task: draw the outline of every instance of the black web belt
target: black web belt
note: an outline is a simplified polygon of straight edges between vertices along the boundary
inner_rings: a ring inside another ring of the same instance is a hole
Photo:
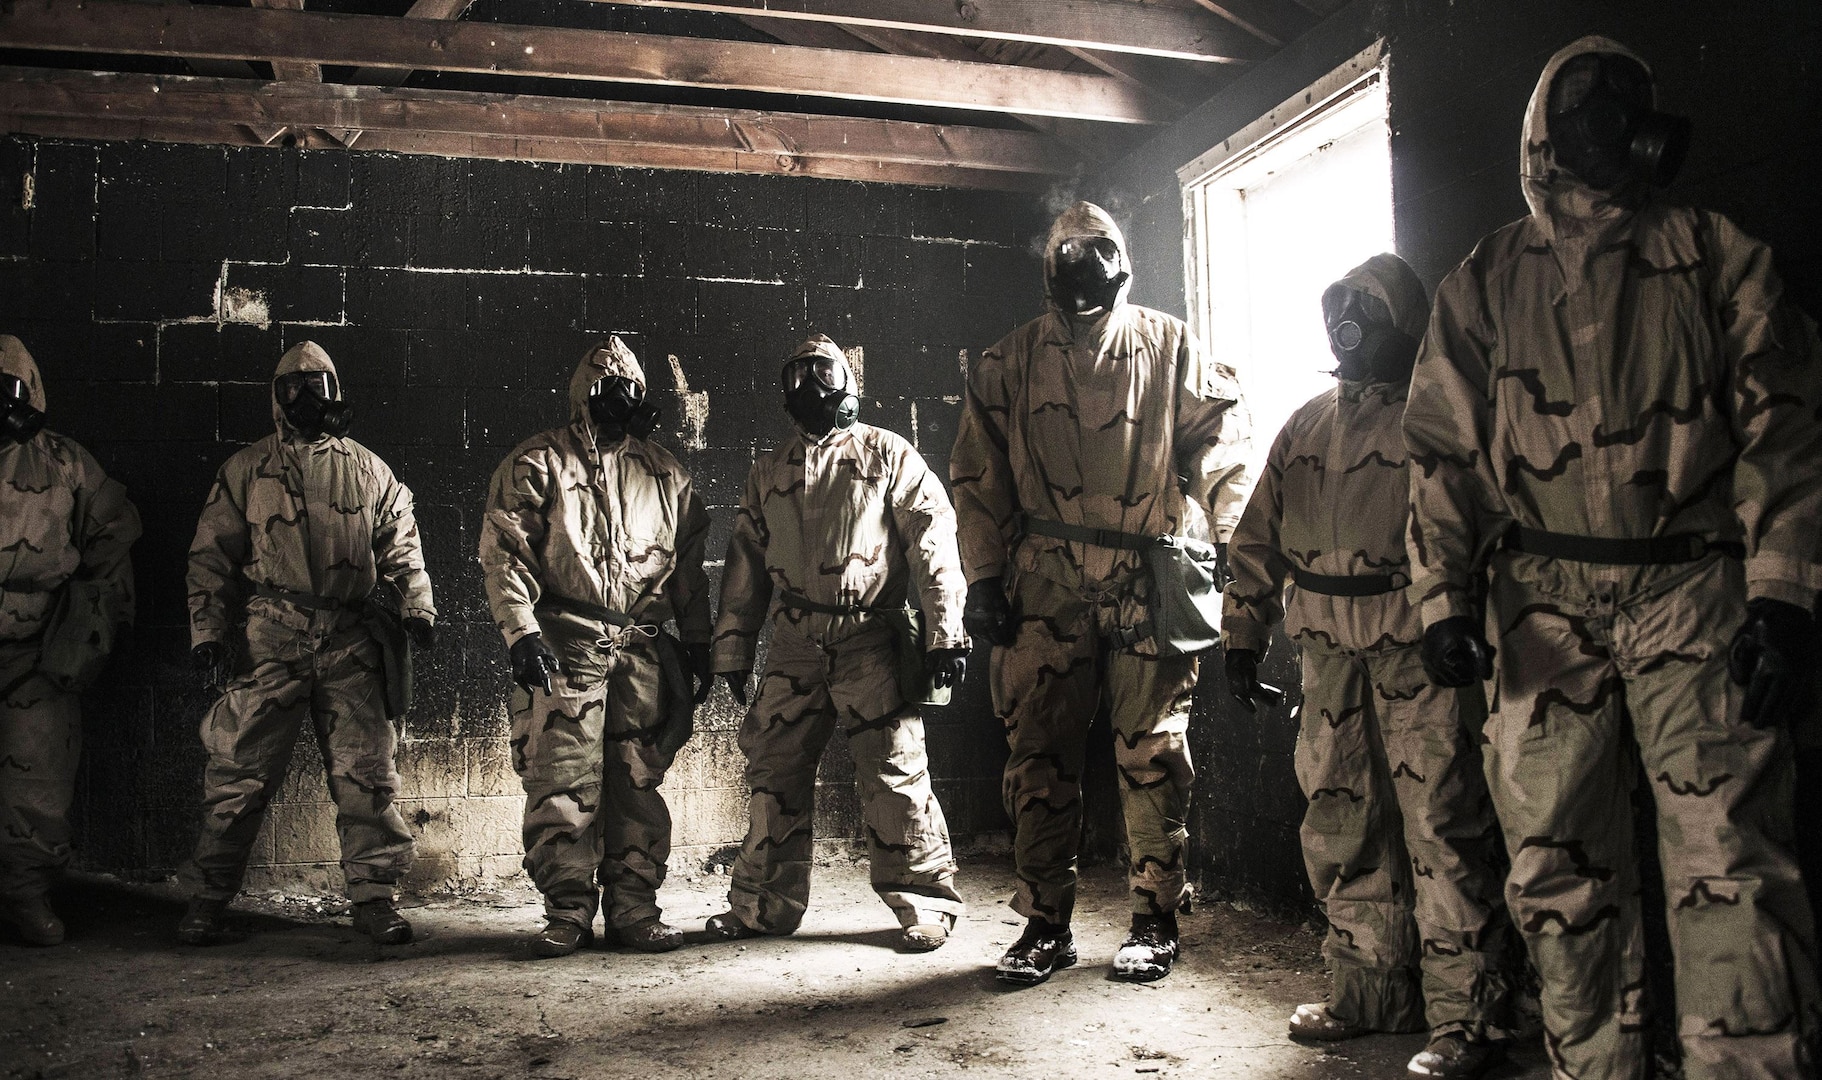
[[[359,611],[366,607],[365,599],[343,600],[290,590],[264,583],[255,585],[255,593],[260,596],[276,600],[309,610],[324,611],[344,610]]]
[[[836,615],[855,616],[865,614],[875,614],[889,610],[895,610],[903,606],[869,606],[857,604],[841,605],[829,604],[813,600],[797,592],[786,590],[779,594],[780,605],[799,611]]]
[[[1502,544],[1506,549],[1554,559],[1609,565],[1661,565],[1693,562],[1712,552],[1719,552],[1737,559],[1744,558],[1744,544],[1733,541],[1710,541],[1695,533],[1681,533],[1649,538],[1606,538],[1557,533],[1523,527],[1515,527],[1506,533]]]
[[[635,621],[630,615],[583,601],[547,594],[540,597],[533,610],[541,608],[564,613],[618,627],[634,626]]]
[[[1117,549],[1143,551],[1157,546],[1158,537],[1131,533],[1118,530],[1095,528],[1035,518],[1020,514],[1017,520],[1019,531],[1026,534]]]
[[[1299,589],[1318,594],[1341,597],[1366,597],[1388,594],[1402,589],[1409,580],[1402,575],[1388,574],[1364,575],[1322,575],[1292,565],[1291,577]]]

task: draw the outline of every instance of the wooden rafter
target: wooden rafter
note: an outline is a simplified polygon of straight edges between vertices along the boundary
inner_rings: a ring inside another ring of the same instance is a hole
[[[1001,112],[1061,116],[1120,123],[1163,123],[1171,117],[1153,98],[1111,77],[929,59],[645,34],[211,6],[167,7],[106,0],[21,0],[0,9],[0,47],[102,53],[265,60],[503,74],[792,94]]]
[[[275,60],[272,65],[275,77],[280,80],[293,81],[322,82],[321,64],[307,62],[283,61]],[[252,6],[268,9],[302,11],[304,6],[304,0],[251,0]]]
[[[1287,0],[1192,0],[1196,4],[1245,31],[1275,49],[1283,46],[1288,40],[1312,25],[1313,21],[1305,11]]]
[[[1184,60],[1231,62],[1262,59],[1266,53],[1252,37],[1234,32],[1233,26],[1193,10],[1134,3],[1129,0],[830,0],[600,0],[630,6],[698,9],[738,15],[755,15],[988,38],[1036,42],[1060,46],[1148,54]]]
[[[416,0],[403,17],[435,21],[454,21],[460,19],[473,4],[475,0]],[[362,68],[355,72],[352,82],[374,85],[402,86],[413,73],[410,69],[392,68]]]
[[[0,110],[15,115],[79,121],[244,125],[271,143],[274,132],[320,130],[347,144],[358,131],[362,148],[414,134],[528,141],[545,145],[567,142],[605,145],[590,151],[590,161],[619,150],[643,163],[648,151],[765,155],[781,160],[777,171],[793,171],[783,159],[823,162],[838,160],[949,169],[1044,174],[1068,173],[1076,158],[1047,137],[1026,132],[839,117],[537,96],[285,82],[258,84],[235,80],[0,67]]]

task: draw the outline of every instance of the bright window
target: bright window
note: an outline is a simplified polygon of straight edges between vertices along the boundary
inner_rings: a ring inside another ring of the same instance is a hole
[[[1276,433],[1295,408],[1332,385],[1333,362],[1321,316],[1320,297],[1328,285],[1368,257],[1394,248],[1385,74],[1377,45],[1179,171],[1185,206],[1188,301],[1191,327],[1215,356],[1233,365],[1239,376],[1255,424],[1255,466],[1261,465]]]

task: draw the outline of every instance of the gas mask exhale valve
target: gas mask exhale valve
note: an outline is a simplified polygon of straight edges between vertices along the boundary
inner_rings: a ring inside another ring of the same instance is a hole
[[[1557,162],[1595,190],[1611,191],[1631,177],[1658,186],[1668,186],[1679,170],[1690,143],[1691,125],[1689,119],[1655,111],[1650,76],[1641,64],[1625,55],[1595,53],[1577,57],[1565,64],[1552,81],[1548,104],[1548,136]]]
[[[286,373],[275,380],[275,395],[286,419],[305,439],[314,440],[325,436],[338,438],[347,434],[352,418],[352,408],[340,398],[338,382],[332,373],[318,370]]]
[[[45,418],[43,413],[30,404],[29,391],[22,380],[13,375],[0,373],[0,445],[29,442],[42,428]]]
[[[811,354],[793,358],[784,365],[781,375],[786,410],[806,433],[814,437],[821,437],[831,431],[850,427],[858,420],[859,400],[853,390],[855,382],[846,360],[819,354]]]
[[[615,442],[629,434],[642,440],[648,438],[657,425],[660,414],[658,406],[647,402],[645,389],[633,380],[620,376],[607,376],[594,383],[589,391],[588,410],[599,441]]]

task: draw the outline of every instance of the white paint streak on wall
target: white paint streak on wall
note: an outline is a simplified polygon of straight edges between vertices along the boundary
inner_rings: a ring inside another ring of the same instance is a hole
[[[910,404],[910,416],[911,440],[913,447],[921,452],[921,447],[919,439],[919,425],[917,405],[916,399],[911,399]]]
[[[269,328],[271,322],[267,295],[259,290],[218,285],[216,303],[217,322],[254,325],[264,329]]]
[[[864,358],[864,349],[860,345],[843,350],[856,380],[855,392],[857,396],[864,396],[865,363]]]
[[[962,349],[958,351],[958,361],[959,369],[963,385],[966,387],[969,375],[969,353],[967,349]]]
[[[21,207],[26,210],[31,210],[35,208],[35,172],[27,170],[23,175],[22,180]]]
[[[679,434],[684,448],[691,451],[707,450],[706,431],[710,410],[709,394],[705,391],[690,391],[688,381],[679,358],[673,354],[667,357],[672,371],[677,393],[680,418]]]

